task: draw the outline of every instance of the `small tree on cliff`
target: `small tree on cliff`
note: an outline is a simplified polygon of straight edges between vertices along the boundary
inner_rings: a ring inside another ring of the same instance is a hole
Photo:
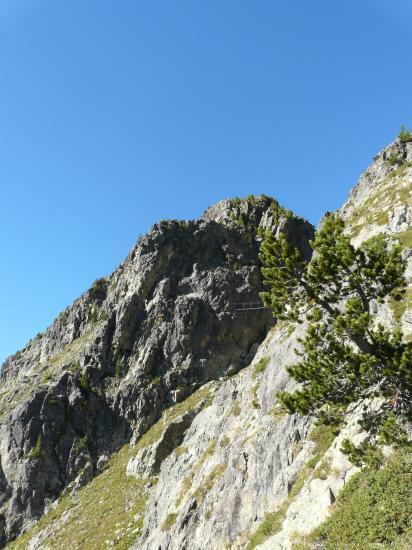
[[[302,385],[294,393],[278,392],[278,399],[289,411],[315,415],[324,419],[331,419],[332,410],[351,411],[362,406],[362,424],[369,434],[369,447],[380,441],[386,443],[406,442],[405,425],[412,420],[412,345],[405,342],[399,329],[389,330],[376,323],[371,312],[373,301],[381,302],[386,298],[402,299],[405,283],[403,274],[405,266],[398,246],[390,245],[383,236],[374,237],[356,249],[344,231],[344,223],[338,216],[328,215],[311,244],[314,253],[309,264],[303,261],[298,250],[282,236],[278,239],[268,232],[262,244],[260,256],[264,281],[269,290],[261,294],[265,305],[271,306],[276,318],[300,323],[306,316],[309,322],[305,338],[301,340],[300,362],[287,369],[292,377]],[[346,442],[344,446],[359,462],[362,455],[368,452],[366,443],[361,450]],[[375,406],[369,406],[375,397]]]

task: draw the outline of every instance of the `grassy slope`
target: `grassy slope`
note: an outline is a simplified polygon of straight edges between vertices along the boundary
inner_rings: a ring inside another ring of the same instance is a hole
[[[46,534],[44,547],[52,550],[65,549],[99,550],[113,546],[117,549],[122,550],[128,549],[132,541],[138,538],[143,523],[147,500],[151,485],[155,483],[157,479],[143,480],[126,475],[126,467],[130,458],[136,455],[137,451],[157,441],[168,424],[188,410],[194,409],[202,403],[206,406],[210,401],[214,386],[210,384],[196,392],[184,401],[168,409],[157,423],[151,427],[133,449],[126,445],[117,453],[112,456],[104,471],[83,488],[73,497],[66,495],[61,498],[56,508],[43,517],[34,527],[6,546],[11,550],[24,550],[33,538],[40,533]]]
[[[127,548],[131,537],[137,537],[142,524],[142,519],[146,501],[143,481],[125,475],[127,462],[134,452],[126,445],[122,450],[113,457],[103,473],[98,476],[88,485],[79,491],[77,495],[73,497],[67,495],[60,499],[58,506],[41,519],[32,529],[6,547],[12,549],[24,549],[32,538],[46,528],[50,534],[46,538],[47,548],[56,549],[64,549],[69,544],[71,548],[93,549],[106,547],[106,541],[113,541],[118,538],[117,548]]]
[[[350,232],[353,236],[357,235],[364,226],[369,224],[385,226],[388,222],[388,213],[393,210],[393,206],[407,204],[412,206],[412,185],[409,175],[411,171],[411,166],[407,163],[392,172],[374,188],[372,192],[363,203],[359,205],[346,221],[350,228]]]
[[[327,521],[316,530],[306,541],[294,546],[295,550],[302,550],[306,548],[318,547],[327,550],[351,550],[389,548],[406,550],[412,548],[412,453],[408,451],[399,451],[390,458],[382,469],[364,469],[351,479],[340,494],[334,506],[332,514]]]

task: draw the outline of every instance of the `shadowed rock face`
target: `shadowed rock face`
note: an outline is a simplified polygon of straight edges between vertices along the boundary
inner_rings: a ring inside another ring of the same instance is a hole
[[[89,481],[96,472],[99,458],[110,454],[126,441],[135,441],[158,419],[163,409],[185,398],[206,382],[235,373],[251,362],[258,346],[273,323],[270,312],[264,309],[250,312],[235,311],[234,303],[258,300],[262,285],[258,258],[259,244],[258,234],[262,229],[284,234],[309,258],[308,242],[313,236],[313,226],[282,209],[268,196],[246,200],[223,201],[208,209],[200,220],[183,222],[165,221],[155,225],[137,244],[126,259],[112,275],[96,284],[63,313],[46,332],[32,340],[25,349],[8,359],[2,367],[0,385],[0,537],[3,542],[13,537],[44,513],[45,508],[64,490],[72,491]]]

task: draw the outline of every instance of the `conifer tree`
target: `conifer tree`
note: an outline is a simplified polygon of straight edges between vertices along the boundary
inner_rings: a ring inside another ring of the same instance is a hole
[[[376,322],[371,309],[374,303],[390,299],[402,300],[405,285],[404,274],[405,266],[399,246],[392,244],[382,235],[374,237],[355,249],[346,233],[343,220],[335,215],[328,215],[311,243],[313,254],[310,263],[304,262],[298,250],[281,235],[278,239],[268,232],[261,246],[262,275],[268,290],[262,293],[264,304],[272,308],[276,319],[298,322],[308,321],[306,336],[301,340],[300,362],[287,369],[292,377],[300,383],[300,388],[292,393],[284,391],[278,393],[278,399],[289,411],[314,415],[328,422],[337,411],[352,411],[356,408],[362,411],[361,422],[369,434],[367,446],[357,449],[347,441],[344,448],[353,458],[361,462],[377,442],[405,444],[407,426],[412,420],[412,345],[405,341],[399,328],[388,329]]]

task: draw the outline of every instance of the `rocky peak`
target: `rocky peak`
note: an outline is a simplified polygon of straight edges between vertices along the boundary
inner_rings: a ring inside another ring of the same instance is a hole
[[[262,194],[258,196],[251,195],[243,199],[238,198],[222,200],[211,206],[203,213],[202,218],[232,227],[237,225],[262,237],[266,231],[272,231],[277,237],[281,233],[285,234],[292,243],[299,248],[305,258],[309,259],[311,252],[308,242],[313,236],[313,227],[307,221],[281,206],[276,200],[271,197]]]
[[[242,199],[238,198],[222,200],[212,205],[203,213],[202,218],[206,220],[212,220],[221,223],[229,224],[233,222],[243,225],[253,226],[256,230],[260,225],[264,228],[270,228],[269,220],[273,224],[279,221],[279,217],[284,217],[292,215],[292,213],[280,206],[276,200],[263,194],[258,196],[250,195],[246,198]]]
[[[0,438],[1,444],[0,497],[0,539],[9,540],[41,516],[47,506],[64,490],[74,491],[95,476],[104,459],[126,442],[136,442],[160,417],[163,410],[182,401],[204,384],[234,374],[249,364],[274,321],[269,310],[264,308],[248,313],[236,310],[236,304],[258,300],[262,285],[258,255],[260,235],[265,230],[286,234],[308,256],[313,227],[307,222],[280,207],[276,201],[264,196],[251,199],[223,201],[208,209],[201,219],[189,221],[163,221],[156,224],[141,238],[125,260],[111,275],[99,280],[59,316],[51,326],[4,363],[0,382]]]
[[[412,141],[402,141],[399,137],[375,156],[372,163],[361,176],[357,184],[350,193],[348,199],[339,212],[352,228],[354,233],[358,233],[362,229],[364,234],[380,232],[375,226],[384,226],[387,221],[387,215],[391,209],[395,208],[398,204],[404,206],[407,198],[404,193],[409,194],[412,174]],[[361,235],[361,241],[365,235]]]

